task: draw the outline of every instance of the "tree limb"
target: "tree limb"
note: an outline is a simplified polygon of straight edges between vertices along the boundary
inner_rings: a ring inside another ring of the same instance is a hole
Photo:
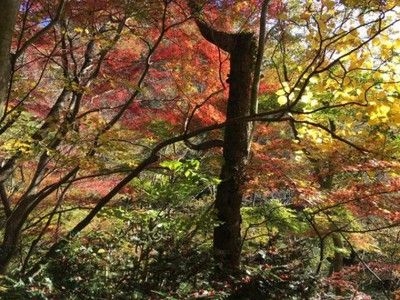
[[[210,26],[201,18],[200,13],[202,8],[196,1],[192,0],[188,0],[188,4],[192,14],[199,29],[201,33],[206,40],[220,48],[225,51],[230,53],[234,46],[235,38],[236,34],[231,34],[224,32],[219,31],[215,29]]]

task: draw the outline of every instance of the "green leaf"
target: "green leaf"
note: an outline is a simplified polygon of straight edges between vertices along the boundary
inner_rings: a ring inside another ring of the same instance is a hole
[[[160,166],[168,169],[174,171],[178,170],[183,164],[182,162],[176,160],[173,160],[169,161],[165,161],[160,163]]]

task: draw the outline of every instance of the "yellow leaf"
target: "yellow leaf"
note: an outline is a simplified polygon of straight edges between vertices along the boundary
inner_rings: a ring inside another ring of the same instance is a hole
[[[382,105],[378,107],[378,110],[381,116],[386,117],[389,112],[391,108],[389,106],[385,105]]]
[[[282,95],[283,96],[279,96],[277,100],[277,101],[280,105],[284,105],[287,104],[288,101],[286,96]]]
[[[305,103],[309,103],[311,99],[310,95],[305,94],[305,96],[304,94],[301,98],[301,102]]]
[[[286,93],[284,89],[281,89],[277,91],[276,94],[276,95],[281,96],[285,95]]]
[[[319,80],[318,78],[314,76],[315,77],[311,77],[309,81],[310,81],[311,84],[316,84],[320,81]]]
[[[300,16],[301,19],[305,20],[309,20],[311,15],[311,13],[307,12],[303,12]]]
[[[335,2],[330,0],[331,1],[324,1],[324,3],[328,9],[333,9],[335,5]]]
[[[288,93],[290,92],[290,87],[288,82],[282,82],[282,86],[285,92]]]
[[[378,124],[380,120],[382,122],[387,122],[388,120],[387,114],[388,114],[391,109],[390,106],[385,105],[381,105],[377,107],[376,108],[376,109],[370,113],[370,124],[373,125]]]

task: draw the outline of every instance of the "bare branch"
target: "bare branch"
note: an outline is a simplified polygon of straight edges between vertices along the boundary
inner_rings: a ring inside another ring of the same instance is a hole
[[[67,0],[61,0],[58,6],[55,17],[44,27],[37,32],[30,38],[15,52],[14,56],[14,60],[21,56],[28,47],[39,39],[47,32],[59,22],[63,16]]]

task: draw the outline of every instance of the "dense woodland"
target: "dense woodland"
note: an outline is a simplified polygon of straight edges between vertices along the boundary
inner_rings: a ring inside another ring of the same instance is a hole
[[[396,0],[101,0],[2,0],[0,18],[0,299],[400,299],[400,5]]]

